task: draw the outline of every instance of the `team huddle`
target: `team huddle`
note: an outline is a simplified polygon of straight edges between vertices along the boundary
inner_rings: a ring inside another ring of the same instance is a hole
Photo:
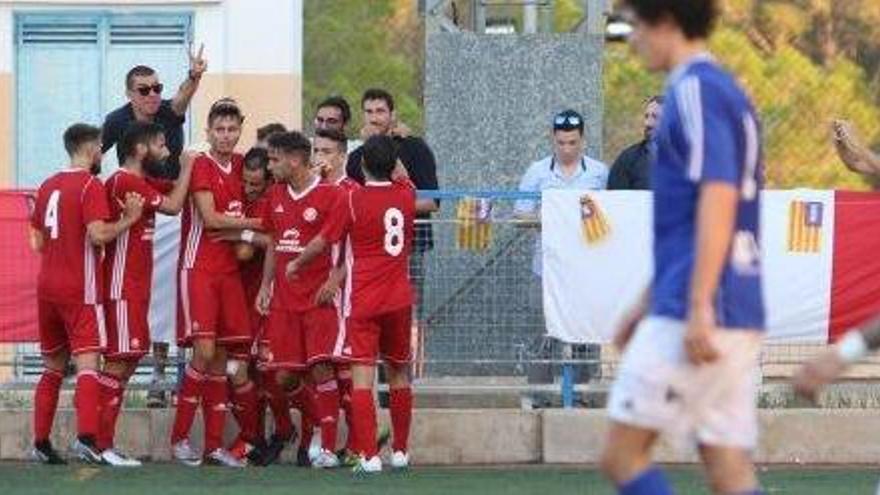
[[[160,124],[132,122],[117,145],[121,167],[104,182],[100,181],[101,129],[76,123],[63,134],[71,165],[45,181],[40,187],[31,221],[32,246],[42,254],[38,290],[41,348],[46,366],[35,393],[34,455],[49,465],[65,462],[49,440],[65,368],[71,358],[77,369],[74,403],[77,421],[76,455],[87,462],[115,466],[141,465],[114,447],[114,435],[126,385],[150,347],[149,312],[156,213],[182,216],[178,277],[177,342],[190,355],[180,387],[170,441],[173,459],[188,465],[210,464],[232,467],[273,464],[286,446],[299,438],[298,464],[326,469],[350,464],[358,472],[381,472],[374,389],[376,363],[386,363],[392,428],[391,467],[404,468],[410,464],[407,445],[412,409],[409,372],[413,293],[408,272],[415,218],[415,189],[397,157],[396,143],[388,136],[372,136],[361,145],[363,184],[345,176],[347,138],[342,131],[321,128],[312,139],[280,128],[243,156],[235,152],[245,118],[238,103],[225,97],[212,105],[207,120],[208,152],[181,156],[181,173],[175,182],[154,178],[149,172],[170,154]],[[200,408],[204,424],[204,449],[199,453],[190,443],[191,428]],[[230,409],[240,430],[232,446],[224,446],[224,429]],[[339,418],[347,422],[345,448],[336,452]],[[300,433],[293,426],[291,407],[300,410]],[[266,440],[266,410],[271,410],[274,426]],[[320,449],[306,450],[318,430]]]

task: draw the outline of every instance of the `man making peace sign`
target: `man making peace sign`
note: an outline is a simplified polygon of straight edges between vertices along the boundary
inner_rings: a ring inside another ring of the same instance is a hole
[[[148,175],[174,180],[180,172],[180,157],[183,146],[183,125],[186,111],[198,87],[202,76],[207,69],[207,61],[204,57],[204,44],[194,55],[191,45],[188,52],[189,62],[188,78],[183,81],[173,99],[162,99],[163,86],[155,70],[145,65],[134,66],[126,75],[126,95],[129,102],[108,114],[105,119],[102,136],[102,151],[105,152],[118,142],[132,121],[159,123],[163,127],[167,146],[170,152],[168,159],[155,170],[146,171]]]

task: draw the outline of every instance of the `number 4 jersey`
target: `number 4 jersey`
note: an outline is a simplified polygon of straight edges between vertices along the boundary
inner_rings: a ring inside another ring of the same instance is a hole
[[[109,219],[109,210],[106,192],[100,180],[83,169],[66,169],[47,179],[39,189],[31,223],[32,227],[42,233],[44,241],[38,285],[38,298],[45,301],[66,304],[100,304],[102,300],[102,288],[101,249],[90,243],[87,233],[87,227],[90,222]]]
[[[346,251],[347,272],[344,308],[344,313],[356,319],[369,318],[413,305],[413,298],[409,275],[409,258],[414,230],[415,200],[415,190],[409,181],[395,182],[367,182],[364,187],[346,192],[343,203],[322,233],[323,237],[330,242],[338,242],[349,234],[349,247]]]

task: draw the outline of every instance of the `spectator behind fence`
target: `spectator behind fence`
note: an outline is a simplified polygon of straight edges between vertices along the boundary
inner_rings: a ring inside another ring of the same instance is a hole
[[[127,98],[129,102],[108,114],[105,118],[102,133],[102,152],[105,152],[119,142],[131,122],[135,121],[159,124],[163,126],[167,145],[170,155],[161,166],[145,171],[152,176],[170,179],[176,179],[180,171],[180,156],[183,149],[184,137],[183,126],[187,109],[198,88],[202,76],[207,69],[207,61],[203,56],[203,44],[196,55],[189,51],[189,70],[187,78],[181,85],[172,99],[161,99],[164,87],[154,69],[144,65],[135,66],[127,73],[125,81]],[[125,160],[119,158],[120,163]]]
[[[547,189],[601,190],[606,188],[609,173],[606,164],[585,156],[584,118],[574,110],[565,110],[554,117],[552,125],[553,154],[531,164],[520,181],[519,191],[537,193]],[[537,210],[538,202],[532,199],[521,199],[516,202],[514,207],[516,218],[538,224],[540,216]],[[534,274],[540,277],[542,273],[541,250],[540,237],[536,241],[532,267]]]
[[[662,112],[663,95],[655,95],[648,99],[644,106],[643,121],[643,139],[639,142],[630,146],[620,153],[612,165],[608,182],[608,190],[645,190],[650,189],[650,165],[654,156],[654,143],[652,138],[655,128],[659,123]]]
[[[361,136],[384,135],[391,136],[397,147],[398,156],[417,190],[438,190],[435,158],[430,148],[424,140],[418,137],[400,134],[401,130],[397,127],[393,96],[383,89],[368,89],[363,95],[361,103],[364,116],[364,129]],[[410,258],[410,274],[417,292],[417,308],[419,319],[421,319],[424,272],[424,253],[434,247],[431,224],[422,223],[415,226],[413,252]],[[346,168],[347,175],[363,185],[365,179],[361,165],[363,161],[363,146],[350,153]],[[416,219],[424,221],[431,219],[431,213],[439,210],[439,202],[432,199],[416,199]]]

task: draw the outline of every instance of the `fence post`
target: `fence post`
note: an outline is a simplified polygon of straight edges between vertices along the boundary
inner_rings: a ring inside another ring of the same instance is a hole
[[[562,353],[563,357],[561,388],[562,402],[563,408],[568,409],[573,408],[574,402],[574,367],[571,361],[573,354],[571,344],[564,344]]]

